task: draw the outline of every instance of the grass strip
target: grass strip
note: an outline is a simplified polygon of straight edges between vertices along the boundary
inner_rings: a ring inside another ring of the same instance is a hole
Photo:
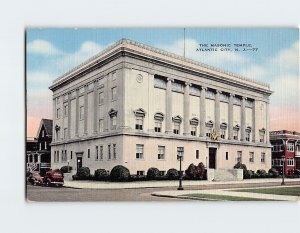
[[[289,187],[271,188],[267,188],[249,189],[241,189],[231,190],[229,191],[244,192],[256,193],[267,194],[281,195],[292,196],[300,196],[300,186],[296,186],[298,187]]]
[[[234,196],[226,195],[208,194],[188,194],[184,195],[181,195],[185,197],[190,197],[202,199],[209,200],[230,201],[273,201],[275,200],[266,199],[254,198],[246,197]]]

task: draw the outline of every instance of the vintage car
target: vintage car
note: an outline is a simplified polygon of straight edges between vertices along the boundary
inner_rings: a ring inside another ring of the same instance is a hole
[[[43,177],[37,172],[31,172],[27,179],[28,182],[33,185],[43,185],[44,181],[44,177]]]
[[[64,182],[63,175],[59,170],[51,170],[47,172],[46,173],[44,179],[44,184],[47,186],[55,186],[59,187],[63,186]]]

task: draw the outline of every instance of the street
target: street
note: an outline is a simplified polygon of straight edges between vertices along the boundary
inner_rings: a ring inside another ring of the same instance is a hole
[[[151,193],[161,191],[167,191],[176,190],[178,187],[151,188],[122,189],[77,189],[62,187],[63,188],[50,187],[46,187],[27,185],[27,201],[48,202],[66,202],[70,201],[74,202],[79,201],[190,201],[176,198],[177,199],[172,198],[151,196]],[[276,183],[244,184],[216,184],[210,185],[184,186],[185,190],[200,190],[215,189],[238,188],[267,187],[280,186],[280,182]],[[300,182],[291,182],[285,186],[298,185],[300,184]]]

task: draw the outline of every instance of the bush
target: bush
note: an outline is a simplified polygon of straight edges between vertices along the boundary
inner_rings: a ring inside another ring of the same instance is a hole
[[[185,173],[188,179],[196,179],[200,180],[205,178],[205,176],[206,170],[204,165],[202,162],[197,165],[199,166],[195,166],[193,163],[189,165],[188,169],[184,171],[186,172]]]
[[[255,175],[254,171],[250,170],[246,170],[243,174],[243,178],[245,179],[249,179],[254,178],[254,173]]]
[[[60,171],[63,173],[68,173],[68,171],[71,172],[72,171],[72,167],[70,166],[65,166],[61,167]]]
[[[91,178],[90,173],[90,169],[87,167],[83,167],[79,168],[75,177],[76,179],[81,180],[89,179]]]
[[[96,171],[95,169],[94,178],[95,180],[99,181],[103,181],[107,180],[109,176],[106,170],[104,169],[97,169]]]
[[[160,176],[160,173],[158,169],[156,168],[152,167],[148,169],[147,174],[147,179],[151,180],[155,179]]]
[[[261,169],[260,170],[256,170],[258,171],[256,172],[260,178],[266,178],[267,176],[267,172],[265,170]]]
[[[131,177],[130,175],[130,181],[147,181],[147,177],[144,175],[138,175],[140,176],[136,175],[132,175]]]
[[[274,168],[270,168],[272,169],[269,169],[268,173],[270,177],[271,177],[275,178],[279,176],[279,172]]]
[[[248,173],[248,171],[246,165],[241,163],[242,162],[239,162],[232,168],[237,169],[243,169],[243,178],[246,179],[247,179]]]
[[[110,180],[113,181],[128,181],[130,177],[130,173],[128,169],[125,167],[121,165],[118,165],[116,166],[111,170],[110,175]]]
[[[179,178],[179,174],[178,170],[174,169],[176,168],[172,168],[168,170],[166,175],[168,179],[175,180],[173,179],[178,179]]]

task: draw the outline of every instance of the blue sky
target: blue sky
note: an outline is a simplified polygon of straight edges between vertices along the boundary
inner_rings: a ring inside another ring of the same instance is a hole
[[[280,127],[300,130],[298,121],[299,117],[299,65],[299,31],[294,28],[190,28],[186,28],[185,33],[186,43],[186,57],[214,66],[218,68],[251,78],[269,83],[274,93],[271,97],[271,128],[276,129]],[[26,36],[27,54],[26,52],[27,64],[28,118],[35,122],[41,118],[51,118],[52,111],[51,94],[48,88],[53,80],[69,70],[122,38],[130,39],[177,54],[183,55],[183,48],[184,28],[120,28],[109,28],[99,29],[95,28],[63,29],[27,29]],[[200,44],[206,44],[218,43],[233,44],[237,43],[250,44],[258,51],[200,52],[196,51]],[[292,117],[286,118],[285,114],[280,114],[283,110],[290,113]],[[287,122],[284,126],[282,122]]]

